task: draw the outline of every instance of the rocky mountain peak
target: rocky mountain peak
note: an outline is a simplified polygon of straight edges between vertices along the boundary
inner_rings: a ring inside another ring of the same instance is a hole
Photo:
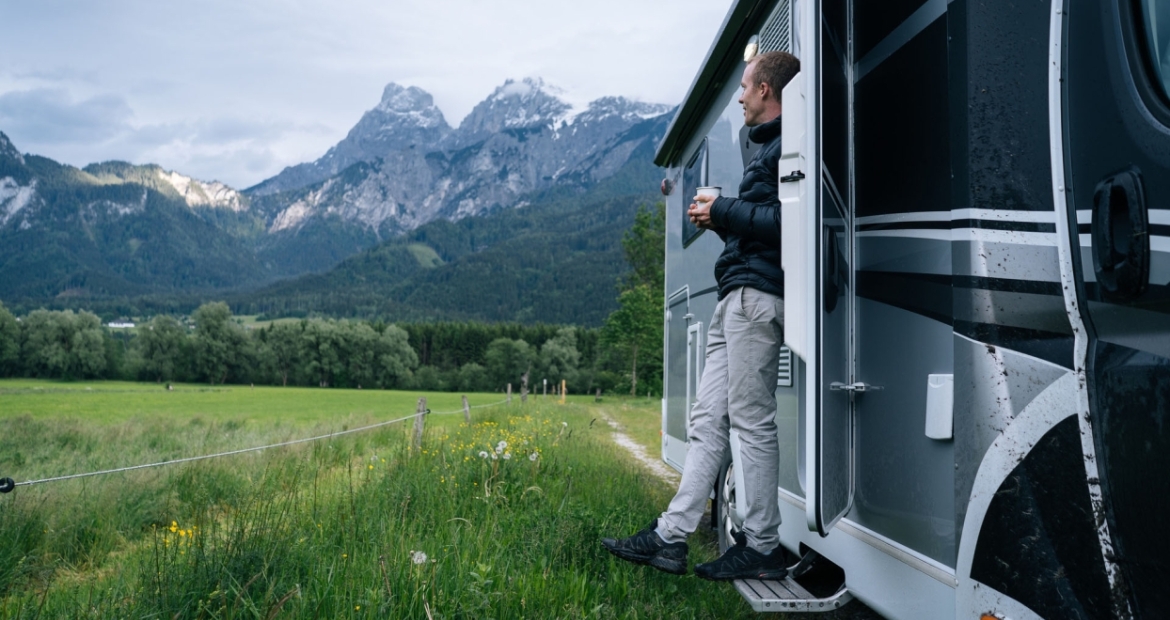
[[[0,132],[0,158],[14,159],[21,165],[25,164],[24,158],[8,137],[2,132]]]
[[[417,87],[404,87],[392,82],[385,87],[379,105],[365,113],[358,126],[368,119],[382,121],[393,120],[426,128],[449,128],[441,111],[435,106],[432,95]]]
[[[620,96],[609,96],[597,99],[589,103],[587,109],[576,116],[573,122],[584,122],[595,121],[611,117],[615,117],[627,122],[636,122],[661,115],[673,109],[669,105],[649,103],[631,100]]]
[[[477,105],[461,123],[459,131],[464,142],[472,141],[485,135],[512,129],[521,129],[541,127],[553,127],[571,111],[571,105],[561,99],[562,91],[538,78],[525,78],[520,81],[510,79],[495,89],[489,97]]]

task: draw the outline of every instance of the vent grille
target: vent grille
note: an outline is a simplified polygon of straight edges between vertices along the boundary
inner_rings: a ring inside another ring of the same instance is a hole
[[[774,51],[783,51],[792,53],[791,19],[790,0],[781,0],[763,27],[759,35],[759,53]]]
[[[792,351],[786,346],[782,346],[780,351],[777,387],[793,387],[793,368]]]

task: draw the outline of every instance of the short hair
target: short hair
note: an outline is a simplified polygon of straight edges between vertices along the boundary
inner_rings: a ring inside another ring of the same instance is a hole
[[[790,53],[781,51],[770,51],[758,55],[749,62],[754,66],[752,77],[755,86],[763,83],[767,83],[775,93],[774,97],[778,100],[783,89],[800,70],[800,61]]]

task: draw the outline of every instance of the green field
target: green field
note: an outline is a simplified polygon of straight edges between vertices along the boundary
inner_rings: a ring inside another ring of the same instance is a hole
[[[410,450],[410,421],[304,444],[184,464],[19,487],[0,501],[0,618],[718,618],[755,617],[728,585],[676,577],[615,561],[598,543],[602,536],[636,532],[664,506],[673,489],[647,474],[611,441],[609,426],[593,422],[603,408],[656,454],[660,401],[572,398],[563,406],[552,397],[474,409],[472,425],[464,425],[459,394],[426,394],[431,412],[420,451]],[[0,474],[21,481],[181,458],[340,431],[411,415],[420,394],[384,391],[177,385],[173,392],[152,384],[0,381]],[[711,535],[704,531],[692,540],[692,562],[714,556]],[[471,394],[472,406],[501,401],[501,394]]]

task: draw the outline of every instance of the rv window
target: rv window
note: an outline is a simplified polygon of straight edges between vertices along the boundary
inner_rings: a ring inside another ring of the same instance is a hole
[[[1163,0],[1140,0],[1146,47],[1148,52],[1148,60],[1152,70],[1152,80],[1160,89],[1162,97],[1170,103],[1170,3]]]
[[[704,139],[696,151],[689,160],[683,172],[682,195],[682,211],[681,216],[683,221],[682,234],[683,247],[686,247],[703,232],[691,222],[687,214],[687,210],[697,192],[697,188],[707,186],[707,139]]]

